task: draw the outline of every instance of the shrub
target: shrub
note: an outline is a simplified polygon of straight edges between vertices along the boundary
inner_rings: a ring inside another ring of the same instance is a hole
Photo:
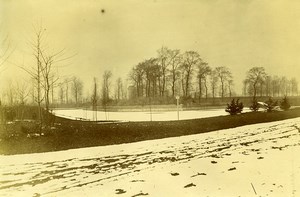
[[[270,96],[269,98],[265,103],[267,104],[266,109],[267,107],[267,112],[272,112],[277,105],[278,102],[273,100]]]
[[[244,107],[242,102],[241,101],[240,103],[238,98],[235,102],[235,99],[233,99],[230,104],[227,104],[227,108],[224,110],[229,113],[231,114],[229,115],[235,115],[242,112],[243,108]]]
[[[280,103],[280,108],[285,111],[290,109],[291,106],[287,97],[285,96]]]
[[[259,107],[259,105],[256,98],[253,98],[251,106],[249,107],[251,111],[255,111],[253,112],[258,111]]]

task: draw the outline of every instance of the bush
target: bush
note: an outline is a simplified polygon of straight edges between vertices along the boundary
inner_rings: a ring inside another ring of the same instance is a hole
[[[273,100],[270,96],[269,98],[265,103],[267,104],[266,109],[267,107],[267,112],[272,112],[277,105],[278,102]]]
[[[280,103],[280,108],[285,111],[290,109],[291,106],[287,97],[285,96]]]
[[[231,104],[227,104],[227,108],[224,110],[229,113],[231,114],[229,115],[235,115],[242,112],[243,108],[244,107],[242,102],[239,102],[239,99],[236,100],[236,102],[234,98],[231,102]]]
[[[256,98],[253,98],[251,106],[249,107],[251,111],[255,111],[254,112],[258,111],[259,107],[259,105]]]

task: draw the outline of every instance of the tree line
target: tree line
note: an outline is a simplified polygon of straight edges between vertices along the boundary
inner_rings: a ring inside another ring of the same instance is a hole
[[[107,105],[116,104],[127,104],[140,99],[150,99],[154,102],[159,99],[161,104],[167,103],[167,101],[174,101],[175,97],[179,95],[183,102],[191,100],[195,102],[201,103],[202,99],[214,98],[218,97],[222,99],[226,97],[233,97],[237,94],[234,89],[234,79],[230,68],[226,66],[220,66],[214,67],[210,66],[208,62],[203,59],[197,51],[188,51],[182,52],[178,49],[172,49],[163,46],[156,51],[156,56],[149,58],[138,63],[129,70],[127,78],[125,80],[119,77],[112,83],[113,75],[111,71],[105,70],[102,75],[100,83],[97,78],[91,78],[92,84],[88,91],[80,77],[76,76],[61,77],[58,73],[59,65],[73,56],[67,56],[64,49],[58,50],[51,50],[45,39],[45,28],[39,27],[34,30],[34,40],[30,43],[33,53],[32,59],[35,61],[32,65],[23,65],[19,67],[26,72],[31,79],[30,83],[18,79],[15,83],[11,81],[3,93],[2,98],[8,105],[25,104],[30,101],[49,111],[51,105],[81,105],[84,103],[95,107],[101,105],[106,109]],[[296,78],[281,77],[268,75],[264,67],[252,67],[246,73],[246,77],[243,83],[243,95],[256,97],[259,96],[294,96],[298,95],[298,83]]]
[[[214,98],[217,96],[223,98],[227,96],[231,97],[234,92],[233,89],[233,78],[232,73],[228,67],[222,66],[213,68],[202,58],[198,52],[194,51],[187,51],[182,53],[177,49],[170,49],[166,47],[161,47],[157,52],[157,56],[143,61],[139,63],[130,70],[129,77],[132,87],[131,94],[131,98],[148,97],[169,97],[173,98],[176,96],[180,96],[185,99],[192,98],[196,98],[200,101],[203,97],[207,98],[210,96]]]
[[[247,96],[248,95],[253,95],[254,99],[258,96],[276,97],[283,96],[297,96],[298,94],[298,82],[296,78],[294,78],[288,79],[288,78],[284,76],[278,77],[280,76],[272,76],[267,74],[264,67],[252,67],[247,73],[246,79],[243,82],[243,95]]]

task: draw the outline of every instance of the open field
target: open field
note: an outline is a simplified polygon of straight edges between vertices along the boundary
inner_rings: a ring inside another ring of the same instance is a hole
[[[126,144],[44,153],[4,156],[0,156],[0,181],[0,196],[7,196],[150,196],[206,196],[300,196],[300,118],[245,126],[208,133],[162,139]],[[199,128],[199,133],[203,129]]]

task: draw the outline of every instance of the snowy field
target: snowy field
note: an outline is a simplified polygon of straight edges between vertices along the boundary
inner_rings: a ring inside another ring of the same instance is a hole
[[[177,111],[157,112],[151,112],[153,113],[147,112],[106,112],[106,116],[104,111],[97,111],[97,120],[101,120],[130,121],[151,121],[151,117],[153,121],[161,121],[176,120],[178,119],[177,115]],[[191,119],[211,117],[229,115],[224,109],[212,109],[210,110],[185,111],[179,111],[179,120]],[[67,109],[63,110],[54,110],[55,115],[71,119],[78,119],[93,120],[93,111],[80,109]],[[248,112],[250,110],[245,109],[244,112]]]
[[[246,126],[202,134],[117,145],[69,150],[56,152],[7,156],[0,156],[0,196],[109,196],[198,196],[279,196],[300,196],[300,118]]]

